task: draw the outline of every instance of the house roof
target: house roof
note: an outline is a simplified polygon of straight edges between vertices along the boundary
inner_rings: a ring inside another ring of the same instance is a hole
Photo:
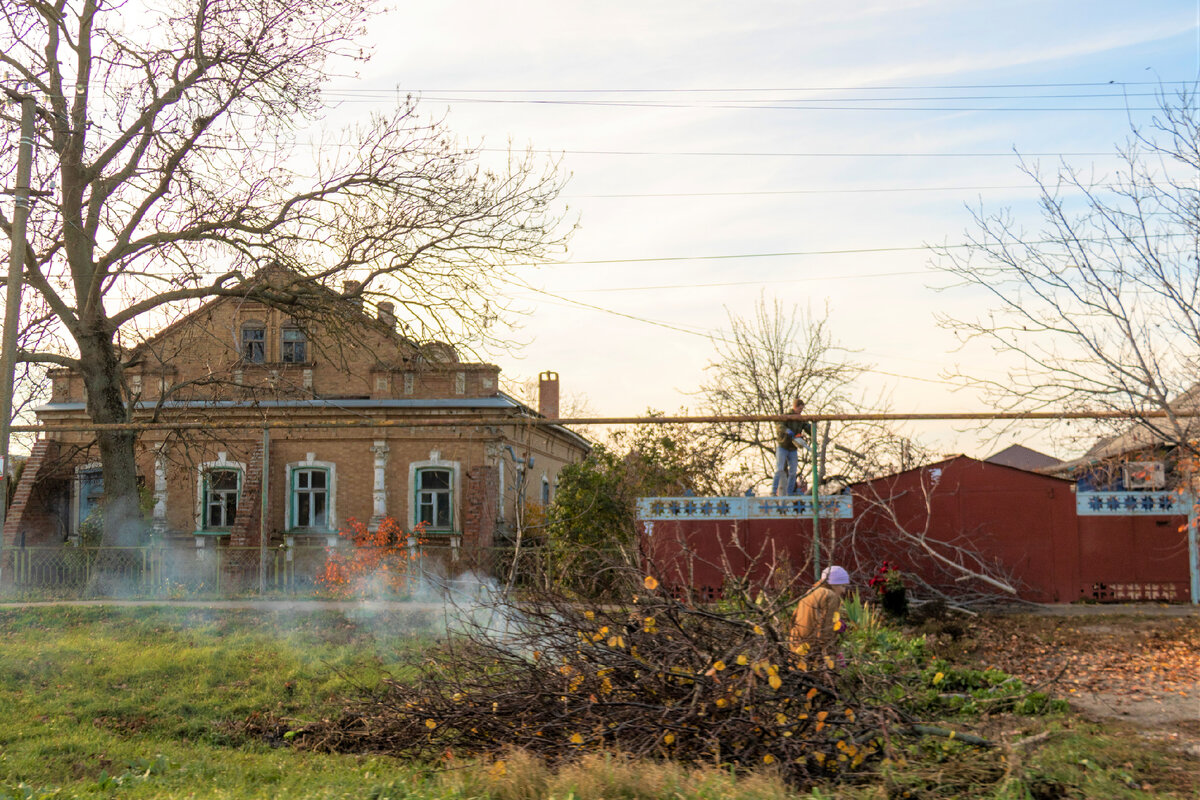
[[[942,460],[921,465],[886,475],[850,484],[847,488],[852,490],[855,486],[864,486],[883,481],[892,481],[905,475],[931,469],[946,468],[954,464],[973,465],[987,469],[1006,470],[1036,479],[1062,481],[1071,480],[1042,472],[1035,472],[1001,463],[981,460],[960,454],[948,456]]]
[[[540,413],[503,392],[492,396],[471,397],[407,399],[333,399],[315,398],[243,401],[235,400],[178,400],[162,402],[160,407],[157,401],[141,401],[136,405],[137,410],[170,409],[212,410],[246,408],[263,409],[325,409],[362,411],[366,409],[385,410],[412,410],[435,409],[489,410],[514,412],[514,416],[543,417]],[[86,411],[86,402],[52,402],[36,408],[34,413]],[[581,446],[590,450],[592,445],[585,437],[562,425],[548,426],[577,442]]]
[[[248,278],[212,297],[190,312],[176,319],[134,347],[125,351],[126,360],[132,361],[149,350],[154,343],[160,341],[216,305],[228,302],[237,302],[248,297],[253,300],[260,299],[252,295],[256,292],[285,293],[291,287],[299,287],[329,307],[336,307],[338,314],[345,315],[380,330],[395,340],[398,346],[420,353],[431,361],[458,362],[458,355],[452,346],[439,342],[430,342],[422,346],[403,336],[395,327],[367,313],[359,302],[324,286],[299,272],[280,265],[273,265],[260,269]]]
[[[1150,427],[1143,423],[1134,423],[1123,433],[1098,439],[1082,457],[1055,465],[1044,467],[1039,470],[1048,474],[1065,474],[1102,461],[1156,448],[1174,446],[1180,438],[1165,435],[1159,429]],[[1169,410],[1178,413],[1200,414],[1200,383],[1196,383],[1168,403]],[[1189,440],[1200,436],[1200,416],[1185,416],[1161,420],[1163,427],[1179,424],[1181,436]]]
[[[1060,459],[1018,444],[1014,444],[984,459],[987,463],[998,464],[1028,471],[1034,471],[1054,466],[1062,463]]]

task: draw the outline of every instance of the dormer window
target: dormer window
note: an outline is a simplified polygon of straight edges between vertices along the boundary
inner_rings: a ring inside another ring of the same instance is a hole
[[[266,359],[265,346],[265,329],[262,325],[255,323],[243,325],[241,333],[241,346],[240,355],[242,360],[249,363],[264,363]]]
[[[287,363],[307,363],[307,337],[304,331],[298,327],[290,326],[282,328],[281,335],[281,361]]]

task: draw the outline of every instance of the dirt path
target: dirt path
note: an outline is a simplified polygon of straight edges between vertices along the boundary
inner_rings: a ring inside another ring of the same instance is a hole
[[[1066,698],[1077,711],[1097,721],[1132,725],[1147,734],[1163,738],[1200,757],[1200,616],[1194,612],[1176,615],[1098,613],[1055,617],[1036,614],[988,617],[973,623],[964,639],[948,648],[974,663],[997,667],[1022,678],[1031,686],[1044,685],[1047,692]]]

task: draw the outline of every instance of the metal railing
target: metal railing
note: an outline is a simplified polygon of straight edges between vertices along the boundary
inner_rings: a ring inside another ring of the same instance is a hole
[[[157,544],[137,547],[34,546],[4,549],[0,598],[80,598],[84,597],[170,599],[245,597],[259,595],[261,586],[268,596],[328,596],[332,592],[318,582],[333,551],[324,546],[280,546],[266,550],[266,559],[258,547],[211,546],[199,547]],[[434,583],[464,579],[501,586],[511,577],[515,586],[534,584],[545,555],[537,548],[523,547],[513,568],[514,549],[497,547],[469,550],[440,543],[425,543],[397,558],[367,559],[394,574],[405,570],[413,580]],[[379,597],[387,593],[387,582],[378,582]],[[340,544],[335,552],[347,554],[352,549]],[[260,564],[265,570],[260,583]]]

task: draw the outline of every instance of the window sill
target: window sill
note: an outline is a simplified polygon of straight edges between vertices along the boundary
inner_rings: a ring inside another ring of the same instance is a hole
[[[242,360],[237,363],[236,368],[245,369],[265,369],[308,368],[314,368],[317,362],[311,361],[304,361],[300,362],[288,361],[254,362]]]
[[[232,529],[207,529],[203,530],[196,530],[192,532],[192,535],[197,536],[228,536],[232,534]]]

